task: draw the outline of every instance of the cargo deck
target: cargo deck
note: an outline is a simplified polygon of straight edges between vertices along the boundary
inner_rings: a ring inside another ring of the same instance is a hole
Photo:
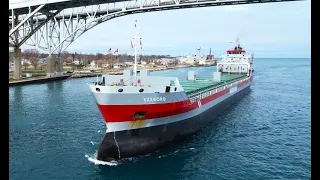
[[[188,96],[191,95],[196,92],[202,91],[206,89],[226,83],[228,83],[232,81],[246,77],[248,76],[245,74],[236,74],[222,73],[221,76],[221,81],[219,82],[214,81],[213,82],[212,77],[200,77],[195,79],[197,80],[179,80],[180,84],[183,88]]]

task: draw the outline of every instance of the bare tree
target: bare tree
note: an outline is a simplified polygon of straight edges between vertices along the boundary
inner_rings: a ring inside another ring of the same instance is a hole
[[[97,53],[96,56],[96,60],[100,60],[103,59],[103,54],[101,53]]]
[[[89,62],[88,60],[89,65],[93,60],[99,60],[97,59],[96,58],[94,54],[88,54],[90,55],[87,55],[88,57]]]
[[[81,59],[84,66],[88,65],[89,63],[88,62],[88,58],[86,54],[81,54]]]
[[[94,60],[98,62],[96,62],[99,68],[100,67],[101,67],[103,62],[106,60],[111,67],[113,63],[119,62],[123,63],[124,62],[133,62],[134,60],[134,56],[127,54],[119,54],[116,56],[111,53],[109,54],[104,54],[100,53],[92,54],[70,53],[66,51],[62,51],[60,55],[64,60],[64,62],[71,63],[73,59],[73,55],[74,56],[74,60],[79,60],[80,62],[79,63],[85,66],[89,64]],[[22,54],[22,58],[30,61],[31,65],[33,65],[35,69],[39,66],[38,61],[39,63],[39,58],[45,58],[49,55],[48,54],[40,53],[36,50],[34,49],[26,49]],[[148,64],[154,61],[158,60],[162,58],[169,57],[169,55],[139,55],[139,59],[143,61],[146,61]],[[177,62],[173,61],[172,65],[177,64]],[[13,61],[13,58],[9,58],[10,61]],[[159,62],[155,64],[161,64]],[[40,68],[42,69],[41,65]],[[97,61],[100,60],[102,61]]]
[[[64,60],[72,55],[68,52],[66,51],[62,51],[64,52],[61,52],[61,56]]]
[[[26,62],[23,62],[23,65],[25,69],[26,71],[26,69],[30,64]]]
[[[104,60],[98,60],[97,63],[98,67],[100,67],[101,69],[103,61]]]
[[[79,65],[85,65],[84,64],[84,60],[83,62],[84,58],[84,55],[82,53],[78,53],[77,56],[79,61]],[[83,67],[84,66],[82,66],[82,67]]]
[[[48,54],[41,53],[40,55],[39,53],[39,58],[47,58],[48,56]]]
[[[22,56],[26,59],[29,60],[32,66],[36,69],[39,63],[39,54],[38,50],[34,49],[27,49],[23,52]]]
[[[41,72],[45,66],[46,68],[46,65],[45,64],[41,64],[40,67]]]

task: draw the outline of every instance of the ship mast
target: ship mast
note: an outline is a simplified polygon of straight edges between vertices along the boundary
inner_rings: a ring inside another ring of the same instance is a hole
[[[238,36],[236,39],[236,45],[240,47],[240,40]]]
[[[137,48],[139,41],[139,39],[141,39],[139,36],[139,22],[138,24],[137,19],[135,25],[136,33],[134,39],[134,48],[135,52],[134,67],[134,75],[136,78],[137,74]]]

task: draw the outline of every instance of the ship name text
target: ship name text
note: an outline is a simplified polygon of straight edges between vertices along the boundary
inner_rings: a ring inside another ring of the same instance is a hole
[[[166,98],[164,97],[152,97],[154,98],[150,97],[151,98],[147,97],[149,98],[144,98],[144,102],[151,102],[162,101],[166,101]]]

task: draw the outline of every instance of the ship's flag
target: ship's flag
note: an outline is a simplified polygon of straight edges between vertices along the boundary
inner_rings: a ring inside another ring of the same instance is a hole
[[[111,53],[111,47],[108,51],[108,53]]]
[[[131,46],[133,49],[132,39],[131,41]]]
[[[118,47],[114,52],[114,54],[118,53]]]

